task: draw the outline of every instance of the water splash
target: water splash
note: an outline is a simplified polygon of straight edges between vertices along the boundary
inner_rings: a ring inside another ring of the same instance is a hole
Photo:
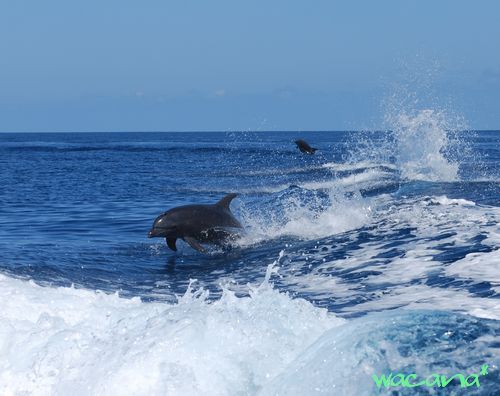
[[[401,113],[395,116],[385,117],[392,127],[394,140],[394,152],[396,163],[400,169],[403,178],[411,180],[446,181],[457,181],[459,166],[457,159],[452,159],[445,153],[454,151],[452,145],[458,143],[450,131],[450,124],[444,112],[427,109],[419,111],[414,114]]]
[[[283,237],[291,237],[303,240],[311,240],[341,233],[361,227],[370,221],[373,209],[371,200],[364,199],[358,194],[353,194],[347,197],[342,186],[334,183],[322,192],[295,187],[284,191],[278,196],[271,197],[266,205],[253,206],[249,205],[242,207],[239,215],[247,227],[247,234],[238,242],[240,246],[254,245],[270,239],[277,239]]]

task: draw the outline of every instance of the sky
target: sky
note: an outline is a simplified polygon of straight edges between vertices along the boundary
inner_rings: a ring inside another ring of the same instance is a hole
[[[394,0],[366,1],[198,0],[89,0],[78,2],[63,0],[1,0],[0,5],[0,132],[49,131],[190,131],[340,130],[383,129],[387,112],[410,112],[430,108],[462,117],[470,129],[500,129],[500,2],[495,0]]]

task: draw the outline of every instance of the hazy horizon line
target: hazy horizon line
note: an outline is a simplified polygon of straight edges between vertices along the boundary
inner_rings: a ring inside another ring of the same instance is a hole
[[[0,131],[0,134],[20,134],[43,133],[51,134],[52,133],[250,133],[248,132],[257,133],[275,133],[288,132],[311,133],[325,133],[348,132],[353,132],[357,133],[362,132],[387,132],[394,131],[391,129],[362,129],[356,130],[352,129],[340,130],[342,129],[328,130],[323,129],[309,130],[300,130],[295,130],[187,130],[183,131],[175,130],[148,130],[144,131],[138,130],[131,130],[121,131],[117,130],[107,131],[100,130],[90,131],[78,131],[74,130],[68,131],[60,131],[62,130],[54,131]],[[467,131],[476,132],[500,132],[500,129],[480,129],[469,128],[465,129],[448,130],[450,131],[469,132]]]

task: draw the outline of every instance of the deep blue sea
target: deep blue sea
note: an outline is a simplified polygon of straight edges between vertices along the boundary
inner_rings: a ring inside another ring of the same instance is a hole
[[[0,133],[0,394],[71,395],[256,395],[474,394],[491,395],[499,391],[500,305],[500,131],[450,131],[440,125],[431,113],[423,112],[388,132],[81,133]],[[200,253],[178,240],[178,253],[169,250],[163,239],[147,239],[147,233],[157,215],[176,206],[194,203],[214,203],[231,191],[238,194],[230,209],[245,227],[244,235],[229,249],[211,248],[208,255]],[[372,374],[415,373],[424,379],[433,374],[478,374],[485,363],[489,373],[478,377],[481,385],[462,389],[458,380],[447,386],[394,387],[377,391]],[[319,150],[315,155],[302,154],[292,141],[303,138]]]

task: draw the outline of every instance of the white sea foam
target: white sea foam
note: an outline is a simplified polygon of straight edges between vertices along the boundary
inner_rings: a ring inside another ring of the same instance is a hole
[[[492,288],[496,293],[500,293],[500,250],[495,250],[488,253],[473,253],[469,254],[464,258],[453,263],[445,268],[445,273],[450,276],[461,279],[470,279],[477,281],[487,282],[491,284]],[[497,307],[500,315],[500,302]]]
[[[474,293],[474,286],[488,281],[492,292],[500,290],[500,259],[498,247],[500,243],[500,209],[496,207],[480,206],[464,200],[454,200],[442,196],[403,200],[394,206],[389,199],[384,207],[379,201],[377,210],[373,212],[366,225],[376,225],[375,238],[359,243],[354,251],[347,250],[343,258],[325,259],[319,264],[320,257],[329,257],[334,247],[325,246],[315,254],[293,257],[281,281],[290,290],[308,293],[313,298],[327,298],[339,305],[346,303],[341,312],[350,313],[399,308],[398,307],[452,310],[482,317],[500,319],[500,304],[494,299]],[[478,236],[482,236],[481,245],[489,247],[491,251],[473,253],[444,266],[439,257],[445,251],[466,249],[472,244],[479,243]],[[386,247],[387,242],[397,237],[398,230],[411,230],[412,235]],[[425,285],[428,279],[435,279],[434,285]],[[356,239],[357,233],[346,234]],[[454,284],[447,284],[451,279],[456,280]],[[349,274],[345,280],[340,274]],[[315,262],[314,268],[310,267],[310,262]],[[309,266],[310,270],[302,271]]]
[[[387,329],[405,324],[410,316],[394,317],[393,313],[345,321],[300,299],[294,299],[273,289],[268,282],[274,268],[269,266],[264,283],[252,289],[250,297],[240,298],[226,290],[220,300],[210,303],[205,300],[206,292],[189,288],[176,304],[148,303],[93,291],[70,288],[39,287],[33,283],[0,275],[0,294],[3,309],[0,313],[0,390],[2,395],[178,395],[195,394],[216,395],[253,394],[266,395],[318,393],[327,394],[372,394],[374,386],[371,376],[380,372],[388,366],[401,367],[407,359],[398,352],[393,340],[385,343]],[[439,297],[451,305],[457,296],[443,290]],[[491,316],[492,306],[475,307],[479,316]],[[425,300],[427,293],[425,287],[415,286],[413,297],[420,295]],[[414,302],[403,294],[392,298],[401,300],[388,307],[407,301],[410,307]],[[427,363],[424,357],[419,363],[425,368]],[[435,309],[428,300],[428,308]]]
[[[465,313],[476,317],[500,320],[500,302],[494,299],[480,298],[473,295],[465,290],[449,289],[432,287],[424,285],[405,285],[405,287],[396,287],[392,289],[390,293],[386,293],[379,298],[365,303],[359,304],[352,312],[361,310],[370,311],[379,311],[390,310],[398,308],[407,309],[437,309],[445,311]],[[347,308],[345,312],[350,312],[352,308]]]
[[[210,303],[205,300],[206,292],[189,289],[177,304],[145,303],[136,298],[126,299],[98,292],[71,288],[40,287],[31,282],[14,279],[0,275],[0,394],[5,395],[158,395],[215,394],[219,395],[254,394],[279,373],[326,330],[340,325],[345,322],[301,299],[293,299],[272,289],[267,282],[252,291],[250,297],[239,298],[226,289],[220,300]]]

